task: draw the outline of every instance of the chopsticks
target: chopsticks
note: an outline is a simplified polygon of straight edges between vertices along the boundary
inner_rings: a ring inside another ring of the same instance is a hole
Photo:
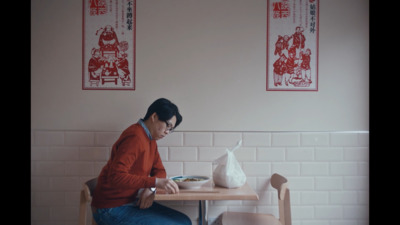
[[[219,191],[205,190],[180,190],[180,193],[219,193]]]
[[[188,193],[219,193],[219,191],[211,190],[188,190],[180,189],[179,193],[181,194]],[[157,193],[162,194],[167,194],[166,191],[161,189],[162,190],[157,190]]]

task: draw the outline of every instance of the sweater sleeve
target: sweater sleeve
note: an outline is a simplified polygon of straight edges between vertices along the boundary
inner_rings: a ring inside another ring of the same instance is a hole
[[[153,164],[151,172],[150,176],[151,175],[153,177],[162,178],[166,178],[166,171],[162,163],[162,161],[159,154],[157,147],[156,147],[155,151],[155,155]]]
[[[128,136],[122,140],[118,146],[116,151],[111,160],[111,164],[108,177],[110,178],[110,183],[118,188],[132,188],[137,189],[145,187],[151,187],[155,186],[155,177],[149,177],[148,175],[150,171],[146,171],[146,167],[151,166],[147,160],[143,157],[145,149],[144,148],[142,142],[139,137],[133,136]],[[130,172],[134,166],[135,173],[130,173]]]

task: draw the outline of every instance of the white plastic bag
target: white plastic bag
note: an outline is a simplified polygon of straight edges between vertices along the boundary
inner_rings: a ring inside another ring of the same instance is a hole
[[[230,150],[226,148],[226,154],[213,161],[213,164],[218,164],[213,173],[213,180],[216,185],[228,188],[236,188],[240,187],[245,184],[246,180],[246,176],[242,169],[233,152],[241,146],[242,140],[240,140],[236,146]]]

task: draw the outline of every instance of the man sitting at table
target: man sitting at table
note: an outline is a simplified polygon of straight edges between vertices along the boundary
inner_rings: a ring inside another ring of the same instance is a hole
[[[98,178],[98,182],[93,194],[93,199],[91,204],[93,208],[93,216],[98,225],[132,225],[136,224],[147,225],[153,225],[157,224],[168,225],[192,225],[191,221],[189,217],[178,211],[154,202],[155,188],[160,188],[171,194],[178,193],[180,189],[175,182],[166,178],[166,172],[161,160],[157,147],[156,141],[164,137],[171,132],[181,123],[182,119],[177,106],[165,98],[160,98],[150,105],[144,118],[124,130],[119,138],[112,147],[111,155],[107,163],[103,168]]]

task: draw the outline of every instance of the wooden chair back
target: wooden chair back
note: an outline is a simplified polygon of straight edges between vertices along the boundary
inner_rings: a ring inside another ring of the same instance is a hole
[[[92,179],[91,179],[84,183],[80,195],[80,204],[79,221],[79,225],[86,225],[87,217],[87,209],[90,204],[92,200],[92,196],[95,186],[96,188],[97,182],[97,177]],[[97,225],[92,216],[91,217],[92,225]]]
[[[291,217],[290,196],[290,191],[288,187],[288,182],[286,178],[281,175],[274,173],[271,177],[271,184],[278,192],[279,215],[279,221],[280,221],[282,225],[291,225],[292,223]]]

